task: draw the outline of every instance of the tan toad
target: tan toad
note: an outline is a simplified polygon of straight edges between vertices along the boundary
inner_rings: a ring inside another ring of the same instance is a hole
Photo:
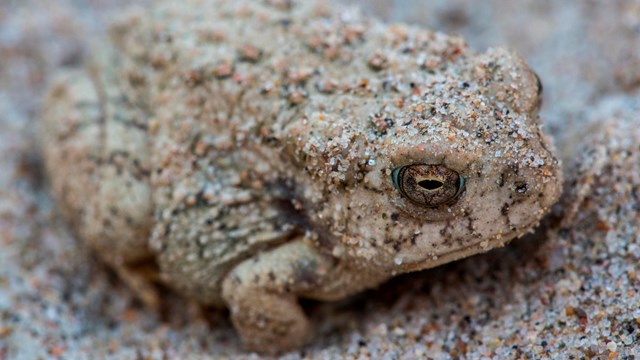
[[[42,141],[53,193],[65,217],[88,244],[96,250],[149,305],[157,304],[156,290],[150,284],[155,275],[177,291],[204,304],[228,306],[237,329],[249,349],[272,353],[300,346],[310,339],[311,327],[296,298],[335,300],[379,284],[397,274],[428,268],[497,247],[529,231],[559,198],[560,171],[547,137],[542,134],[537,114],[541,90],[539,80],[518,55],[498,48],[481,54],[471,51],[461,39],[405,25],[387,25],[366,18],[356,11],[321,1],[255,0],[191,0],[165,3],[128,16],[112,27],[110,44],[97,50],[85,72],[67,72],[52,89],[44,107]],[[148,263],[157,263],[159,270],[149,270]]]

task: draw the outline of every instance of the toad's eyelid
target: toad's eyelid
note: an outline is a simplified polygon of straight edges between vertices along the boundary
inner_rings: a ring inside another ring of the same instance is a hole
[[[399,166],[401,167],[397,167],[391,172],[392,182],[394,186],[397,190],[401,191],[400,186],[399,177],[400,173],[404,167],[405,166]]]
[[[460,175],[459,178],[459,183],[458,190],[454,198],[458,197],[462,192],[464,189],[466,185],[466,178],[462,175]]]

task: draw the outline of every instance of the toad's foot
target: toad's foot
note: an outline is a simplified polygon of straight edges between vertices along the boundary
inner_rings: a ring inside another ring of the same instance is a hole
[[[331,268],[333,259],[320,254],[317,250],[302,240],[298,240],[284,245],[254,258],[242,262],[227,276],[223,284],[223,296],[231,311],[232,320],[244,343],[249,349],[271,354],[296,348],[302,346],[310,339],[311,331],[309,321],[297,301],[297,295],[301,295],[317,286]]]

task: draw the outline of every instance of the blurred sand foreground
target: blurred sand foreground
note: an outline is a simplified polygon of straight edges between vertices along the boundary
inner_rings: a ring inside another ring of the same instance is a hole
[[[377,359],[448,358],[590,358],[629,359],[640,356],[640,95],[640,1],[613,0],[567,1],[535,0],[508,1],[436,0],[358,0],[368,11],[388,20],[418,23],[444,32],[462,34],[476,50],[504,44],[521,52],[543,80],[545,91],[542,117],[566,164],[567,181],[565,198],[547,222],[548,227],[505,248],[431,270],[397,278],[380,288],[336,304],[310,303],[306,306],[317,326],[317,340],[302,352],[287,354],[283,358],[373,358]],[[80,65],[94,35],[102,34],[109,18],[131,0],[0,0],[0,359],[88,359],[259,358],[254,354],[245,354],[224,312],[202,310],[171,294],[164,314],[156,314],[142,307],[112,273],[71,236],[59,219],[47,192],[34,136],[40,102],[48,80],[57,67]]]

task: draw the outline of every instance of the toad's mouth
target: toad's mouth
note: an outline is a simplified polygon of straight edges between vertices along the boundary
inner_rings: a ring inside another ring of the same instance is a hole
[[[513,240],[521,237],[528,233],[541,219],[536,218],[514,230],[504,233],[499,233],[494,236],[485,238],[472,243],[462,245],[454,249],[449,249],[445,251],[426,254],[409,254],[405,252],[398,254],[395,261],[396,269],[401,272],[409,272],[427,269],[475,255],[487,252],[493,249],[503,247],[507,245]]]
[[[414,262],[410,261],[396,261],[396,265],[399,267],[401,272],[410,272],[428,269],[431,268],[478,254],[487,252],[495,248],[502,247],[518,236],[512,236],[514,237],[496,238],[489,240],[484,240],[472,245],[442,253],[430,255],[432,257],[422,257],[422,259]]]

